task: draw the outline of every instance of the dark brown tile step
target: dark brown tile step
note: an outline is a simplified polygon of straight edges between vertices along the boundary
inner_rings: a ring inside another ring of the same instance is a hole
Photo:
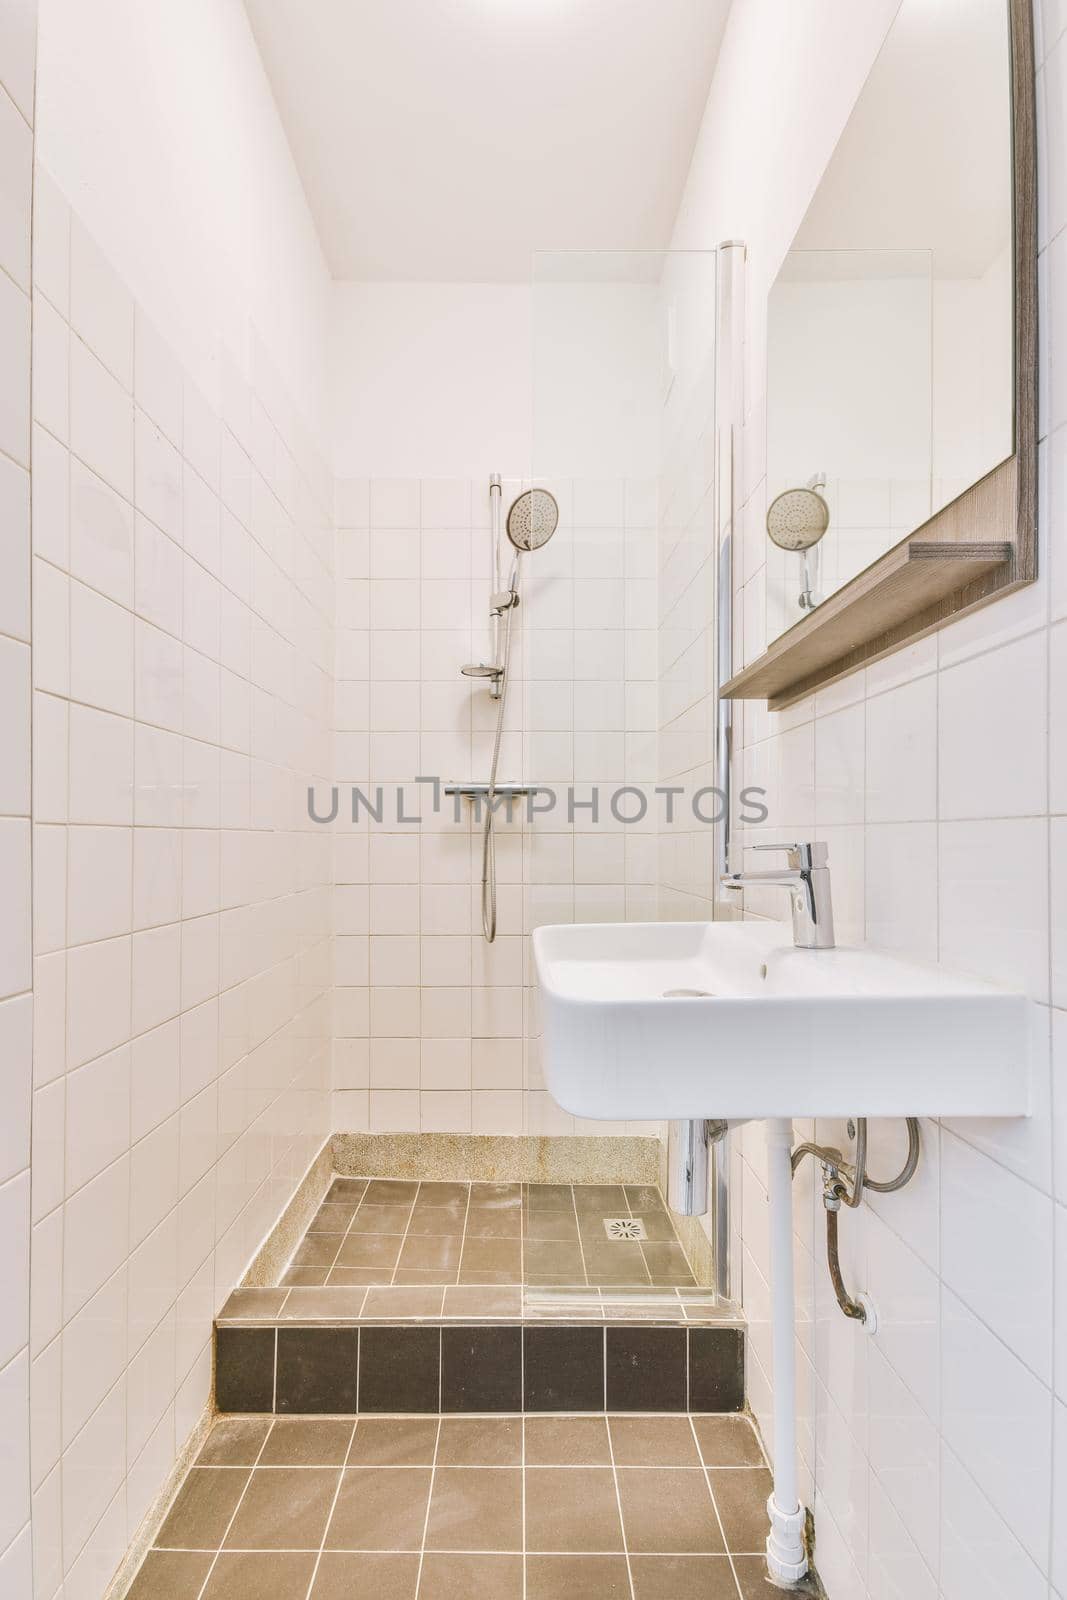
[[[739,1411],[744,1405],[744,1329],[738,1326],[500,1321],[471,1323],[222,1323],[215,1328],[216,1403],[220,1412],[307,1415],[372,1413],[613,1412],[710,1413]]]

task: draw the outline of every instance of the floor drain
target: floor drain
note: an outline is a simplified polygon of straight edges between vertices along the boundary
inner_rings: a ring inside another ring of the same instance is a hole
[[[609,1239],[624,1240],[645,1240],[647,1237],[643,1221],[638,1218],[631,1217],[627,1218],[607,1218],[603,1219],[605,1231]]]

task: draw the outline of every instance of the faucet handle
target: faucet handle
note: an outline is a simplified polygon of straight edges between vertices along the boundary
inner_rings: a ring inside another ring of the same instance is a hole
[[[791,868],[800,871],[809,871],[815,868],[826,867],[828,860],[828,847],[825,842],[813,841],[791,843],[771,843],[757,844],[749,847],[756,851],[786,851],[789,855]]]

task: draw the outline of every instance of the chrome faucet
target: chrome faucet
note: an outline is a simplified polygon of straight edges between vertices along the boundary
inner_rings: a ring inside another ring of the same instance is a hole
[[[723,887],[739,889],[756,884],[787,887],[791,892],[794,945],[800,949],[831,949],[835,945],[827,844],[820,842],[800,842],[791,844],[762,844],[751,847],[761,851],[783,850],[788,852],[789,870],[758,872],[738,872],[725,874],[721,880]]]

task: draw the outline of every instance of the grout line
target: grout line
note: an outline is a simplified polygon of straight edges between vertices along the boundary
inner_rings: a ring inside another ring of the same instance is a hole
[[[522,1600],[527,1600],[528,1572],[526,1478],[527,1465],[526,1458],[526,1441],[525,1432],[526,1414],[525,1409],[519,1418],[520,1439],[521,1443],[520,1454],[521,1475],[520,1480],[520,1500],[522,1547]],[[520,1342],[523,1405],[525,1406],[525,1340],[524,1335]]]
[[[431,1467],[429,1488],[420,1549],[416,1585],[416,1598],[421,1587],[423,1568],[429,1524],[433,1502],[441,1433],[442,1429],[442,1417],[439,1411],[437,1419],[437,1430],[435,1438],[434,1458]]]
[[[307,1546],[302,1548],[246,1547],[231,1546],[216,1552],[204,1548],[188,1547],[152,1546],[154,1551],[183,1554],[250,1554],[273,1555],[292,1554],[315,1555],[315,1547]],[[528,1553],[537,1556],[561,1556],[579,1560],[589,1557],[629,1555],[627,1551],[615,1550],[536,1550]],[[479,1548],[467,1550],[431,1550],[424,1553],[446,1556],[519,1556],[521,1552],[511,1549],[490,1549]],[[419,1551],[390,1548],[369,1549],[362,1547],[331,1547],[330,1554],[381,1555],[418,1555]],[[674,1559],[699,1555],[722,1556],[724,1552],[654,1550],[632,1552],[637,1555],[661,1559]],[[746,1557],[764,1556],[765,1550],[732,1552],[735,1556]],[[584,1469],[596,1471],[609,1469],[602,1467]],[[356,1468],[355,1470],[378,1470],[373,1468]]]
[[[588,1272],[581,1230],[581,1223],[578,1213],[573,1184],[569,1186],[572,1209],[574,1215],[578,1238],[578,1242],[582,1265],[582,1275],[585,1287],[594,1287],[589,1283]]]
[[[344,1460],[338,1473],[337,1481],[327,1517],[324,1523],[322,1536],[311,1574],[305,1598],[309,1600],[315,1585],[327,1538],[344,1481],[346,1465],[350,1456],[357,1424],[353,1422],[352,1428]]]
[[[688,1420],[715,1517],[722,1539],[723,1547],[730,1565],[738,1595],[743,1599],[737,1570],[725,1534],[725,1530],[711,1483],[708,1467],[704,1460],[699,1440],[696,1434],[693,1414],[689,1413]]]
[[[202,1583],[196,1594],[196,1600],[203,1600],[203,1596],[209,1584],[228,1535],[232,1527],[252,1481],[256,1468],[274,1428],[274,1417],[264,1436],[255,1460],[248,1472],[248,1477],[225,1529],[220,1539],[218,1548],[213,1554],[213,1558]],[[186,1475],[185,1484],[190,1480]]]
[[[416,1194],[412,1197],[408,1214],[408,1218],[401,1239],[400,1245],[390,1278],[389,1286],[396,1286],[396,1276],[400,1268],[400,1263],[409,1234],[414,1211],[423,1185],[422,1180],[418,1180]]]
[[[326,1277],[324,1281],[324,1286],[329,1283],[329,1279],[336,1266],[345,1242],[349,1236],[357,1214],[363,1204],[369,1184],[369,1180],[357,1203],[344,1233],[340,1236],[338,1246],[333,1261],[326,1269]],[[305,1241],[310,1235],[306,1232],[304,1237]],[[322,1203],[329,1203],[327,1199]]]
[[[622,1507],[617,1465],[615,1459],[614,1442],[612,1437],[610,1417],[605,1416],[606,1431],[607,1431],[610,1462],[615,1490],[623,1547],[626,1563],[631,1600],[635,1600],[635,1593],[628,1541]],[[606,1365],[605,1367],[605,1385],[606,1383]]]
[[[519,1214],[520,1228],[519,1233],[520,1255],[520,1269],[519,1273],[520,1293],[524,1302],[525,1298],[526,1270],[526,1233],[528,1212],[529,1184],[524,1182],[519,1183]],[[524,1555],[523,1568],[524,1596],[525,1594],[525,1557]]]
[[[596,1419],[609,1416],[629,1420],[650,1416],[655,1420],[676,1420],[682,1413],[591,1412],[559,1413],[534,1412],[527,1415],[535,1420],[550,1417]],[[494,1413],[454,1412],[437,1414],[427,1412],[408,1414],[405,1420],[426,1420],[438,1417],[466,1421],[523,1421],[522,1413]],[[278,1462],[259,1465],[256,1469],[262,1473],[278,1471],[297,1472],[327,1470],[334,1464]],[[449,1471],[467,1470],[512,1472],[518,1469],[506,1463],[450,1463]],[[394,1463],[354,1464],[350,1470],[372,1470],[376,1472],[407,1471],[426,1463]],[[685,1466],[628,1464],[624,1470],[628,1472],[691,1472],[702,1469]],[[564,1463],[530,1464],[530,1472],[589,1470],[590,1463]],[[249,1470],[248,1466],[235,1463],[200,1465],[194,1461],[197,1470],[223,1473]],[[312,1422],[330,1420],[324,1414],[287,1414],[273,1420]],[[764,1464],[754,1465],[716,1466],[715,1470],[721,1472],[758,1472],[769,1470]],[[396,1420],[392,1413],[363,1413],[357,1420]],[[332,1419],[351,1422],[351,1415]]]
[[[460,1257],[456,1270],[457,1285],[462,1279],[463,1263],[466,1250],[467,1238],[467,1231],[470,1214],[473,1189],[473,1182],[469,1182],[467,1186],[466,1201],[462,1232],[460,1236]],[[444,1299],[441,1304],[443,1309]]]

